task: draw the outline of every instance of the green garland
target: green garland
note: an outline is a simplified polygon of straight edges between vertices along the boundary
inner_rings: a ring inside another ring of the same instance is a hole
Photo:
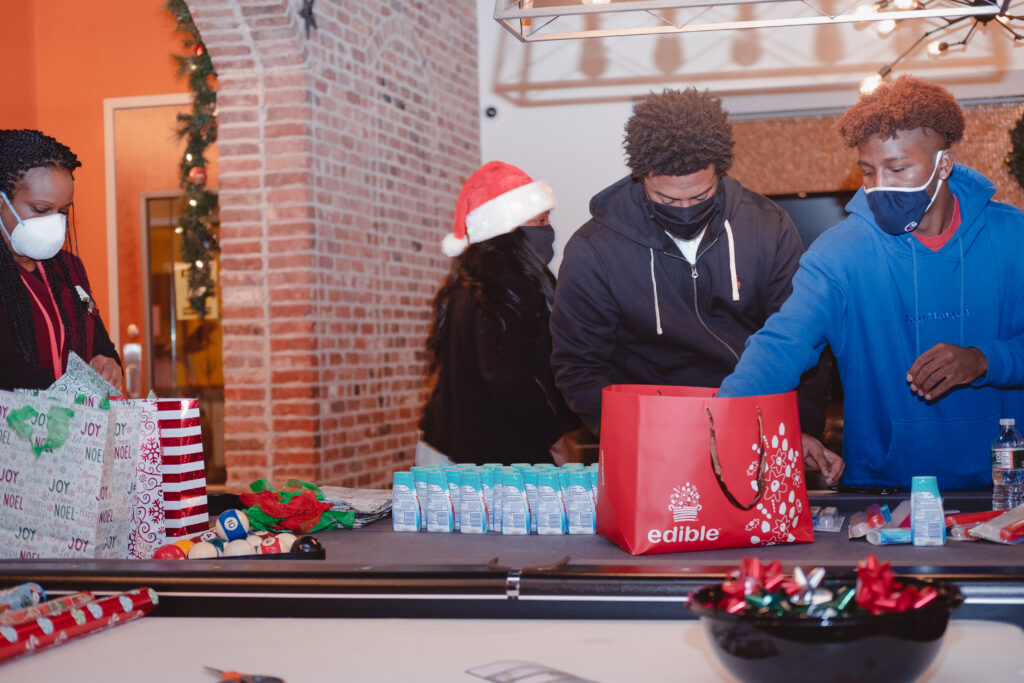
[[[1005,159],[1006,165],[1013,176],[1021,187],[1024,187],[1024,116],[1023,114],[1014,127],[1010,132],[1011,146],[1011,151]]]
[[[192,113],[178,113],[179,136],[187,140],[180,166],[180,176],[185,202],[185,211],[177,230],[182,237],[181,259],[189,265],[188,278],[190,307],[202,318],[207,314],[207,299],[214,295],[214,281],[210,271],[211,253],[220,249],[216,239],[208,227],[208,219],[217,208],[217,195],[205,189],[207,177],[205,149],[217,139],[215,73],[212,63],[193,20],[185,0],[167,0],[165,7],[176,21],[176,31],[185,35],[184,44],[188,54],[174,56],[179,66],[178,76],[186,76],[193,95]]]

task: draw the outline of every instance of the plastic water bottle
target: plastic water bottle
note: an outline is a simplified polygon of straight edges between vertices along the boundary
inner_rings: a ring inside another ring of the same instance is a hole
[[[993,489],[992,509],[1008,509],[1024,504],[1024,439],[1015,428],[1015,419],[1003,417],[1000,421],[1001,435],[992,443],[991,452]]]

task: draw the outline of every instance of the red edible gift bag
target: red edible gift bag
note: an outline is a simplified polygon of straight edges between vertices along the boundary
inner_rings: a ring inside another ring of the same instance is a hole
[[[661,553],[814,541],[804,476],[796,393],[737,398],[713,398],[717,389],[644,385],[614,385],[603,390],[597,531],[632,554]]]

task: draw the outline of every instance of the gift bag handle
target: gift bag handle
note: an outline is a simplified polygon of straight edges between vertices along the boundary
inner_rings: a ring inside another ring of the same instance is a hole
[[[759,462],[757,478],[757,493],[753,500],[747,505],[740,504],[729,490],[723,478],[717,448],[713,417],[709,406],[705,407],[709,422],[709,447],[712,467],[717,481],[723,493],[734,506],[741,510],[749,510],[756,506],[763,496],[765,491],[765,485],[766,453],[763,445],[765,441],[761,409],[758,404],[757,409],[757,416],[759,432],[759,438],[757,450],[759,455]]]

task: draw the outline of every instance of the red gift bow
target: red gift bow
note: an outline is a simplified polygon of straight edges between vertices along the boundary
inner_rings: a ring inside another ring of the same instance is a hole
[[[771,592],[781,589],[790,595],[800,590],[796,583],[782,574],[780,561],[776,560],[764,567],[758,558],[743,557],[741,561],[740,569],[732,571],[721,587],[725,595],[718,603],[718,607],[732,613],[742,612],[746,607],[746,596],[757,594],[762,591]]]
[[[257,493],[240,493],[240,499],[245,506],[256,506],[269,516],[282,519],[274,525],[274,529],[280,531],[292,531],[307,535],[320,520],[323,513],[333,507],[331,503],[317,500],[313,492],[308,489],[290,499],[287,503],[283,503],[275,492],[268,490]]]
[[[925,606],[939,596],[937,591],[932,585],[919,590],[915,587],[897,582],[888,562],[880,563],[877,557],[871,553],[864,561],[858,562],[857,573],[856,602],[860,607],[877,615],[886,612],[900,612]]]

